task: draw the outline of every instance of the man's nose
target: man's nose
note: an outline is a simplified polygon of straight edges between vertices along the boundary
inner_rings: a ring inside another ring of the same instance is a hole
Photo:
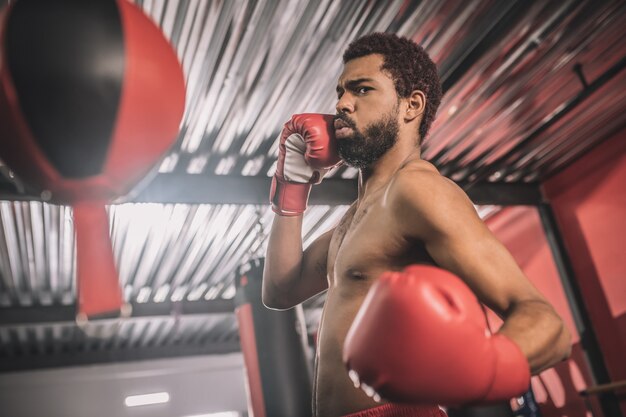
[[[341,98],[337,101],[336,108],[337,113],[349,113],[347,114],[354,112],[354,105],[348,94],[343,94]]]

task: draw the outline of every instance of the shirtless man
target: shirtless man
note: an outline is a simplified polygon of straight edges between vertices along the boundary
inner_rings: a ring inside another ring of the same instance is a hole
[[[344,69],[338,81],[336,116],[298,115],[286,124],[282,135],[278,165],[271,194],[275,215],[266,258],[263,285],[263,302],[271,309],[288,309],[323,291],[328,290],[319,332],[313,405],[315,416],[334,417],[370,410],[369,415],[402,415],[431,416],[444,415],[438,408],[414,408],[414,412],[407,412],[406,406],[382,405],[353,384],[341,358],[347,333],[370,287],[384,271],[400,271],[412,264],[435,265],[458,276],[480,300],[505,320],[498,333],[517,348],[527,372],[537,373],[566,358],[570,349],[570,337],[559,316],[527,279],[502,244],[495,239],[477,215],[471,202],[460,188],[440,174],[434,166],[420,157],[420,146],[434,118],[441,96],[441,91],[435,65],[421,47],[411,41],[389,34],[370,34],[352,43],[344,53]],[[302,218],[311,184],[316,184],[337,160],[333,153],[335,146],[344,163],[359,169],[358,196],[337,226],[323,234],[303,252],[301,236]],[[459,346],[459,354],[468,356],[472,353]]]

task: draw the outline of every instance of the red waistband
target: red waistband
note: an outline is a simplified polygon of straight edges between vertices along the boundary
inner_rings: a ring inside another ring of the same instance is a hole
[[[447,417],[444,411],[437,407],[428,407],[404,405],[392,404],[385,404],[377,407],[364,410],[344,416],[345,417]]]

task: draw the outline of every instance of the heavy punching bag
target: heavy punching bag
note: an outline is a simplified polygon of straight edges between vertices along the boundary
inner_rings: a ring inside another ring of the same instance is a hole
[[[311,362],[308,354],[306,329],[303,322],[303,316],[298,317],[297,311],[300,306],[287,311],[276,311],[266,308],[262,302],[262,295],[263,260],[257,259],[243,266],[236,280],[237,291],[235,297],[236,311],[242,351],[244,357],[249,413],[253,417],[310,417],[312,412]]]
[[[124,0],[17,0],[2,11],[0,17],[0,157],[17,176],[51,203],[72,205],[76,234],[79,313],[89,316],[120,310],[123,301],[112,252],[105,204],[126,193],[149,172],[176,139],[184,109],[185,91],[183,74],[175,53],[159,29],[138,7]]]

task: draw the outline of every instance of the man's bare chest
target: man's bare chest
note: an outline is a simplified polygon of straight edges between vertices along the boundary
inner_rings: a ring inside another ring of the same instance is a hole
[[[390,217],[390,213],[380,204],[374,203],[357,207],[351,207],[335,229],[329,248],[328,271],[331,281],[336,282],[347,278],[366,279],[371,277],[372,273],[377,273],[385,269],[401,268],[411,263],[418,262],[426,257],[425,251],[403,237],[401,225],[403,220]]]

